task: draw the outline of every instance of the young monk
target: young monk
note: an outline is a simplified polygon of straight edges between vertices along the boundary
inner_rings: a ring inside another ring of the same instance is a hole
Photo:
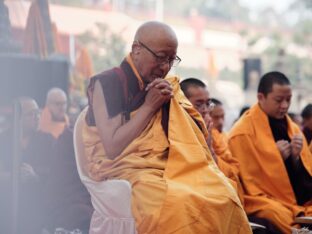
[[[215,157],[215,160],[220,170],[224,173],[226,177],[230,178],[232,184],[236,189],[242,202],[243,202],[243,191],[240,186],[238,174],[239,174],[239,164],[237,160],[233,158],[231,153],[228,147],[227,142],[224,137],[219,130],[221,125],[216,124],[215,126],[213,120],[210,116],[210,113],[215,109],[215,103],[211,102],[210,96],[206,86],[201,80],[194,78],[187,78],[180,83],[181,88],[186,96],[195,108],[201,115],[206,121],[207,130],[209,135],[207,139],[207,143],[212,153]],[[217,125],[219,129],[216,128]]]
[[[291,228],[294,224],[294,220],[296,216],[312,215],[312,209],[311,203],[312,197],[312,157],[305,139],[299,128],[287,115],[291,100],[292,94],[290,82],[286,76],[279,72],[269,72],[261,78],[258,88],[258,103],[251,107],[236,123],[230,133],[229,138],[229,146],[233,156],[237,158],[240,164],[240,172],[241,178],[245,192],[244,201],[247,214],[267,220],[277,227],[281,233],[291,233]]]

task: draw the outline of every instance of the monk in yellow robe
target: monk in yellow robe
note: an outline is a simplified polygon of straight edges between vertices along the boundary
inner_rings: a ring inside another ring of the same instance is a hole
[[[291,227],[295,225],[294,220],[296,216],[312,215],[312,208],[311,204],[312,196],[312,157],[305,139],[298,126],[290,120],[287,114],[291,101],[291,87],[288,78],[283,74],[279,72],[271,72],[264,75],[261,79],[258,88],[258,103],[251,107],[235,124],[229,135],[229,146],[233,156],[237,158],[240,164],[240,174],[245,194],[244,199],[245,209],[248,215],[252,215],[259,218],[267,220],[277,228],[280,233],[291,233]]]
[[[53,88],[48,92],[46,100],[46,105],[42,112],[40,119],[39,125],[39,129],[45,133],[49,133],[56,139],[62,134],[65,128],[69,125],[69,121],[66,113],[67,107],[67,98],[66,94],[62,89],[58,88]]]
[[[179,88],[179,80],[175,77],[164,79],[171,67],[178,64],[181,59],[176,55],[178,42],[175,33],[168,25],[158,22],[147,22],[138,29],[134,38],[131,52],[119,67],[106,71],[91,78],[88,90],[89,104],[82,135],[86,155],[88,162],[88,169],[90,177],[97,181],[112,179],[126,179],[132,184],[132,211],[136,221],[136,228],[139,233],[177,233],[181,234],[202,233],[250,233],[250,228],[245,214],[235,191],[223,174],[219,171],[211,156],[205,140],[207,133],[203,119],[187,100]]]
[[[218,118],[211,118],[211,114],[214,110],[216,103],[211,102],[210,96],[205,84],[201,80],[194,78],[187,78],[181,82],[180,86],[186,96],[195,108],[201,115],[205,120],[206,125],[208,133],[207,143],[214,158],[220,170],[224,173],[227,178],[231,179],[231,183],[237,191],[240,198],[241,202],[243,202],[243,191],[239,181],[239,164],[237,160],[233,157],[228,147],[226,138],[224,136],[220,131],[223,127],[224,113],[223,111],[223,118],[218,111]]]

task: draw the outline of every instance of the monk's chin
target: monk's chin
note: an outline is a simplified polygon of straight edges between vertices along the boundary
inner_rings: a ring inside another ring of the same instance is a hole
[[[65,115],[64,117],[60,117],[53,115],[52,116],[52,120],[55,122],[66,122]]]

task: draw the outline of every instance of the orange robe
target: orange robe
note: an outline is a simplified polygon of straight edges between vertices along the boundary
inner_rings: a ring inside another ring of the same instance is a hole
[[[310,151],[312,154],[312,141],[309,146]]]
[[[218,169],[211,156],[204,135],[193,119],[197,120],[201,127],[205,129],[203,119],[184,96],[180,88],[178,79],[174,77],[169,79],[174,89],[174,96],[171,100],[169,117],[168,138],[163,130],[161,124],[162,110],[157,112],[141,134],[117,157],[113,161],[107,158],[96,127],[85,124],[83,128],[83,138],[86,154],[89,164],[89,173],[91,178],[98,181],[109,179],[126,179],[132,184],[132,211],[136,221],[136,226],[138,233],[159,233],[163,234],[176,233],[182,234],[217,233],[251,233],[247,218],[235,191],[226,178]]]
[[[243,203],[243,190],[240,182],[239,175],[239,164],[236,158],[233,157],[231,151],[229,150],[227,140],[224,135],[217,130],[218,129],[213,128],[212,131],[212,146],[215,153],[217,157],[217,164],[219,168],[224,174],[227,178],[229,178],[231,183],[237,191],[237,192],[242,203]]]
[[[68,118],[69,117],[65,116],[65,121],[63,122],[56,122],[52,120],[52,117],[50,112],[48,108],[46,107],[45,107],[42,112],[40,119],[39,125],[39,129],[44,132],[49,133],[55,138],[57,139],[63,132],[66,127],[67,125],[68,127]]]
[[[240,164],[240,171],[241,179],[245,192],[244,199],[245,211],[258,217],[268,219],[284,233],[290,233],[294,219],[298,214],[302,212],[306,215],[312,215],[312,206],[301,206],[297,205],[295,195],[281,155],[274,140],[267,115],[261,109],[257,103],[239,119],[235,124],[229,135],[229,146],[233,156],[237,158]],[[300,156],[304,166],[310,175],[312,175],[312,157],[306,141],[304,141],[302,150]],[[296,134],[301,133],[297,125],[293,123],[287,115],[288,129],[288,134],[291,139]]]

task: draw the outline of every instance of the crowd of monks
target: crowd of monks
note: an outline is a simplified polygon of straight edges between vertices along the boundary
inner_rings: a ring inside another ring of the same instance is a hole
[[[131,198],[132,213],[135,219],[137,233],[165,233],[191,234],[222,233],[226,234],[239,233],[243,234],[252,233],[250,221],[265,226],[261,233],[289,233],[304,226],[297,223],[295,218],[312,216],[312,106],[308,105],[302,112],[304,127],[298,126],[288,115],[292,94],[291,83],[285,74],[275,71],[264,74],[260,79],[257,92],[257,102],[242,114],[226,134],[223,129],[225,114],[222,102],[210,96],[208,88],[200,79],[192,77],[181,79],[174,75],[168,75],[170,69],[182,61],[177,54],[178,40],[171,27],[163,23],[153,21],[142,24],[135,34],[130,53],[125,57],[120,66],[100,73],[92,77],[87,91],[89,105],[79,114],[83,117],[82,138],[88,176],[95,181],[103,181],[113,179],[122,179],[130,182],[132,191]],[[49,133],[56,139],[61,139],[69,122],[66,116],[59,114],[66,103],[66,97],[56,89],[48,94],[46,107],[43,111],[39,126],[42,132]]]
[[[88,90],[89,105],[82,115],[85,120],[82,135],[90,179],[101,181],[112,179],[124,179],[130,182],[132,187],[132,211],[135,218],[137,233],[251,233],[249,221],[253,221],[266,227],[266,233],[291,233],[292,229],[301,227],[295,221],[295,217],[306,217],[312,214],[312,156],[306,139],[301,130],[287,115],[292,95],[291,85],[288,78],[280,72],[269,72],[261,78],[258,89],[257,102],[239,118],[227,135],[222,131],[224,112],[221,102],[210,97],[206,86],[200,79],[188,78],[181,82],[177,76],[167,75],[172,66],[176,66],[181,60],[177,55],[178,42],[175,33],[168,25],[157,22],[147,22],[137,29],[130,53],[122,62],[120,66],[103,72],[92,77]]]

